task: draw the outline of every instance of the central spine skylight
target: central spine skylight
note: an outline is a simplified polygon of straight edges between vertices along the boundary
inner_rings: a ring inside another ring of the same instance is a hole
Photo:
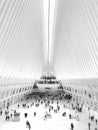
[[[53,40],[52,42],[53,37],[52,39],[53,34],[53,30],[54,16],[55,4],[55,0],[43,0],[44,13],[44,17],[45,25],[44,24],[45,28],[45,43],[47,54],[48,55],[47,58],[47,63],[51,63],[52,55],[52,48]]]

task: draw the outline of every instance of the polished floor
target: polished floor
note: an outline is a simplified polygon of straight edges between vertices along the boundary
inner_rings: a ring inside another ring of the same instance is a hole
[[[26,121],[28,120],[30,122],[31,126],[31,130],[62,130],[69,130],[71,129],[70,125],[73,121],[74,126],[74,130],[88,130],[89,114],[88,110],[87,109],[86,107],[83,107],[83,112],[81,113],[77,113],[79,117],[79,121],[78,121],[75,119],[69,119],[69,115],[70,113],[74,115],[75,115],[75,111],[71,109],[63,107],[64,103],[64,102],[59,104],[60,106],[60,111],[56,113],[53,112],[55,111],[51,111],[50,114],[52,115],[52,117],[47,119],[44,118],[45,113],[48,112],[49,114],[49,112],[48,108],[45,108],[45,104],[40,104],[39,107],[36,107],[34,104],[32,107],[28,108],[24,108],[20,106],[19,110],[18,108],[17,110],[17,105],[12,106],[10,109],[11,111],[14,107],[15,110],[16,108],[18,113],[19,111],[20,113],[20,122],[13,122],[11,121],[5,122],[5,120],[4,116],[0,118],[0,130],[28,130],[28,128],[26,126]],[[91,130],[95,130],[95,124],[93,121],[91,128]],[[57,101],[50,105],[53,105],[54,109],[57,107]],[[92,114],[97,117],[98,117],[98,114],[93,111],[89,113],[91,114]],[[26,119],[24,116],[25,111],[27,114],[28,112],[28,116]],[[64,118],[62,115],[63,112],[66,112],[66,116]],[[32,102],[33,101],[29,101],[28,103],[26,102],[29,105],[29,107]],[[36,117],[34,117],[34,112],[37,112]],[[69,107],[68,103],[67,106]]]

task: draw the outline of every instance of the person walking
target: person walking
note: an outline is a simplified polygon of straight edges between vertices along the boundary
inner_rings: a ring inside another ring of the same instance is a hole
[[[34,117],[36,117],[36,112],[34,112]]]
[[[26,112],[24,115],[26,119],[28,115],[28,114]]]
[[[31,126],[29,121],[27,119],[26,123],[26,127],[30,129],[28,130],[31,130]]]
[[[71,130],[74,130],[74,125],[75,124],[71,123]]]
[[[88,125],[88,129],[90,130],[91,125],[89,121]]]

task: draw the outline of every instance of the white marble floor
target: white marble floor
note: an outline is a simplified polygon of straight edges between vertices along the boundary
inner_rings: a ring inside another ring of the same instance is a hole
[[[75,112],[76,111],[70,110],[67,108],[63,108],[63,106],[61,103],[60,106],[61,107],[60,112],[56,113],[52,112],[54,111],[51,112],[52,117],[53,118],[44,120],[44,115],[47,110],[48,112],[48,108],[46,108],[45,109],[44,104],[38,107],[32,106],[32,107],[28,109],[24,108],[17,109],[18,112],[20,112],[20,122],[6,122],[8,123],[3,122],[2,125],[0,123],[0,130],[28,130],[28,128],[26,128],[26,121],[28,120],[30,122],[31,126],[31,130],[70,130],[70,123],[74,122],[74,130],[88,130],[88,120],[89,114],[86,108],[85,107],[83,108],[83,112],[79,114],[78,113],[80,120],[81,121],[74,120],[76,119],[69,119],[69,113],[75,114]],[[25,112],[29,114],[28,115],[27,119],[23,117]],[[63,117],[62,114],[63,112],[67,112],[66,117]],[[38,113],[37,114],[36,117],[33,116],[34,112]],[[94,126],[92,126],[91,130],[94,130],[95,123]],[[57,104],[55,103],[53,105],[55,108]]]

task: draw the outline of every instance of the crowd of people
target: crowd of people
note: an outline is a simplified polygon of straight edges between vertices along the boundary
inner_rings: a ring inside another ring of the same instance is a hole
[[[17,105],[18,110],[20,107],[24,108],[28,108],[28,109],[34,106],[37,107],[41,106],[39,105],[44,105],[45,110],[46,110],[44,115],[43,116],[43,120],[48,120],[48,118],[52,118],[53,114],[51,113],[54,113],[55,114],[60,112],[61,108],[61,103],[63,103],[63,106],[65,110],[64,113],[63,111],[61,117],[66,117],[67,114],[68,114],[70,120],[73,119],[77,120],[75,121],[80,121],[80,118],[78,113],[82,112],[84,104],[82,103],[79,104],[79,102],[74,103],[72,99],[72,96],[69,96],[69,93],[68,95],[64,93],[56,93],[58,94],[52,93],[35,93],[30,95],[24,98],[25,102],[21,103],[23,104],[19,103]],[[15,118],[18,118],[18,120],[21,113],[17,112],[17,109],[10,109],[10,106],[7,106],[5,110],[1,110],[0,112],[0,116],[5,115],[5,121],[11,121]],[[91,127],[92,122],[95,122],[96,124],[95,129],[93,130],[98,130],[97,127],[98,123],[97,125],[97,119],[94,118],[94,116],[90,116],[92,117],[89,117],[88,128],[88,130],[92,130]],[[32,127],[28,119],[28,113],[25,112],[24,115],[25,120],[26,118],[26,128],[29,128],[27,129],[31,130],[31,126]],[[66,108],[73,110],[76,113],[74,114],[68,113],[66,111]],[[70,123],[70,128],[71,130],[75,130],[75,126],[73,122]],[[36,117],[37,116],[37,112],[35,111],[34,110],[34,115],[32,116]],[[56,103],[56,107],[54,107],[54,103]],[[29,100],[30,102],[28,106],[28,104]]]

